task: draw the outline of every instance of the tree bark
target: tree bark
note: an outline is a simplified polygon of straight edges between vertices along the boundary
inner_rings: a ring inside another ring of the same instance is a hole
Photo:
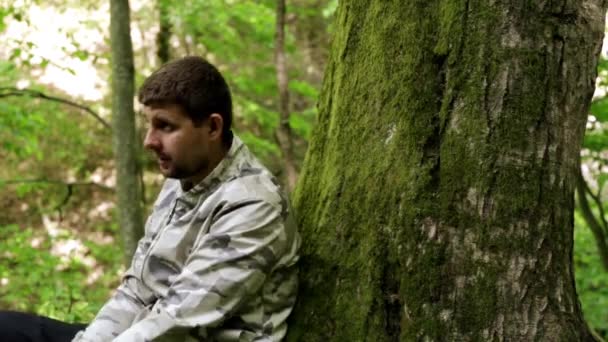
[[[139,142],[136,136],[135,121],[133,105],[134,91],[134,76],[133,53],[130,32],[130,12],[128,0],[110,0],[110,9],[111,13],[110,28],[112,72],[112,106],[114,137],[114,149],[117,174],[117,181],[118,217],[123,239],[125,264],[129,264],[138,242],[143,233],[142,200],[142,192],[140,180]]]
[[[277,140],[282,153],[285,172],[286,175],[287,187],[290,192],[294,189],[298,176],[293,149],[293,139],[289,119],[290,115],[289,106],[289,101],[288,78],[285,51],[284,52],[285,38],[285,17],[286,9],[285,0],[277,0],[276,24],[275,45],[275,58],[279,96],[279,111],[280,119],[276,134]]]
[[[503,2],[468,0],[372,0],[364,1],[340,1],[336,16],[336,30],[319,103],[319,115],[293,201],[304,242],[301,263],[301,289],[288,334],[288,341],[585,341],[594,340],[585,324],[575,290],[572,263],[574,191],[578,169],[578,161],[590,100],[594,89],[597,63],[604,29],[605,2],[601,0],[546,2],[515,1]]]

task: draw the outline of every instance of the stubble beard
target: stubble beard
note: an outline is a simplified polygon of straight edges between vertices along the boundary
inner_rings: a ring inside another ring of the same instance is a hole
[[[186,181],[198,175],[202,172],[208,168],[209,162],[207,159],[203,159],[193,166],[181,165],[174,165],[168,169],[165,175],[166,178],[170,178],[177,179],[181,181]]]

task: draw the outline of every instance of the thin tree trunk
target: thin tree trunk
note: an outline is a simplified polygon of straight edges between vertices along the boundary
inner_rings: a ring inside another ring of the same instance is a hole
[[[608,241],[606,238],[606,232],[608,232],[608,222],[605,221],[603,209],[599,212],[600,219],[598,220],[591,209],[590,205],[587,198],[587,193],[594,198],[599,209],[601,209],[603,204],[597,197],[593,197],[580,171],[577,180],[577,191],[579,207],[583,217],[589,228],[594,236],[600,257],[604,270],[608,272]]]
[[[159,15],[159,31],[156,38],[157,46],[157,56],[160,64],[166,64],[170,59],[170,47],[171,29],[172,25],[169,17],[168,4],[166,0],[157,0],[157,4]]]
[[[580,151],[604,29],[605,0],[590,0],[563,2],[448,0],[370,0],[366,1],[340,1],[336,16],[336,30],[319,103],[319,115],[293,201],[303,239],[300,295],[290,322],[287,341],[592,341],[576,295],[572,263],[574,193]]]
[[[112,67],[112,107],[114,131],[114,149],[117,172],[118,217],[124,245],[124,260],[128,265],[136,248],[138,239],[143,235],[142,201],[141,197],[140,168],[138,154],[138,146],[139,142],[136,136],[135,121],[133,106],[134,90],[134,77],[133,54],[130,32],[130,13],[128,0],[110,0],[110,7],[111,12],[110,31]]]
[[[288,80],[285,51],[284,52],[285,38],[285,15],[286,11],[285,0],[277,0],[275,47],[275,61],[276,65],[279,94],[279,107],[280,121],[276,132],[276,136],[282,153],[287,182],[287,186],[290,192],[294,190],[298,175],[293,152],[293,139],[291,129],[289,122],[290,113],[289,108],[289,99]]]
[[[330,19],[326,18],[321,14],[323,10],[327,5],[327,0],[293,0],[290,2],[295,9],[291,12],[296,12],[295,29],[295,36],[305,62],[304,68],[309,80],[314,84],[319,84],[322,80],[322,75],[327,59],[329,39],[330,35],[329,28]]]

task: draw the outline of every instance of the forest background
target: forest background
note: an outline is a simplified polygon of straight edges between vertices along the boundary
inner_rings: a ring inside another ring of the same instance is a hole
[[[94,1],[72,1],[0,0],[0,40],[4,48],[0,52],[0,259],[0,308],[34,312],[64,320],[85,322],[91,319],[116,286],[124,269],[120,227],[116,218],[116,167],[113,153],[111,121],[110,5]],[[317,97],[321,84],[332,32],[332,19],[338,0],[293,0],[288,2],[284,22],[277,25],[277,1],[207,0],[178,1],[131,1],[131,34],[136,87],[155,69],[165,61],[185,55],[202,55],[220,68],[233,90],[235,109],[235,131],[264,163],[289,186],[291,173],[300,169],[315,119]],[[587,322],[600,336],[608,337],[608,224],[605,217],[608,173],[608,96],[608,63],[605,43],[581,158],[581,181],[578,186],[575,219],[574,261],[577,290]],[[163,180],[151,155],[140,151],[144,214],[148,213]],[[285,54],[288,98],[286,117],[282,100],[279,49]],[[287,122],[290,130],[288,138],[294,154],[285,153],[281,133]],[[284,48],[278,43],[277,26],[285,29]],[[141,140],[144,124],[136,116],[136,126]]]

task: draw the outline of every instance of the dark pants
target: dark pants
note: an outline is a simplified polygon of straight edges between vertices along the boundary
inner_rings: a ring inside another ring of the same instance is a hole
[[[0,311],[0,341],[5,342],[70,342],[77,332],[85,328],[87,324],[72,324],[63,322],[45,317],[25,313],[6,311]]]

